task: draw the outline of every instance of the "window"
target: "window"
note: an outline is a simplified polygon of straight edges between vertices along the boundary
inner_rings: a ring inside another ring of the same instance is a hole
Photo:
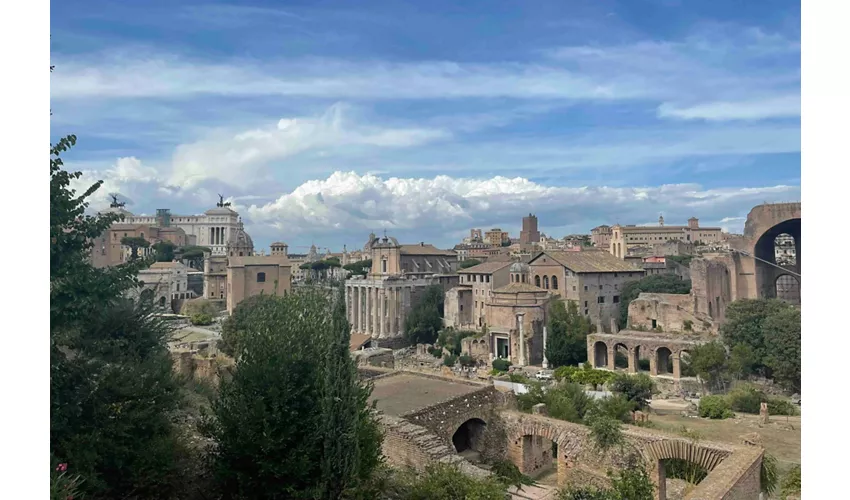
[[[543,287],[544,289],[548,289],[549,287],[549,281],[548,276],[543,276]]]
[[[477,275],[472,275],[473,281],[473,282],[477,282]]]
[[[257,282],[260,283],[264,283],[266,279],[266,276],[264,272],[259,272],[257,275]]]
[[[599,304],[601,304],[605,303],[605,298],[604,296],[601,296],[597,297],[597,303]]]
[[[180,285],[178,282],[176,285],[176,291],[180,292],[178,291],[180,291]]]
[[[620,296],[617,295],[613,296],[613,303],[619,303],[619,297]]]
[[[588,287],[586,284],[584,287],[584,291],[588,291]]]
[[[490,283],[490,276],[488,275],[486,275],[486,283]]]
[[[584,301],[584,306],[587,307],[588,307],[588,301]]]
[[[386,259],[383,259],[381,262],[382,267],[381,270],[382,273],[387,273],[387,263]]]
[[[535,286],[540,287],[541,285],[541,283],[540,276],[535,276]]]
[[[574,286],[576,285],[572,286],[572,290],[575,291],[576,291],[576,286]]]
[[[584,311],[584,315],[587,316],[589,315],[589,313],[588,309],[585,309]]]
[[[600,291],[603,290],[603,285],[599,285],[599,289]]]
[[[558,283],[557,276],[553,275],[551,279],[551,281],[552,289],[558,290]]]
[[[459,309],[462,313],[463,309],[463,305],[461,303],[459,306]]]
[[[474,303],[474,309],[478,309],[478,303],[476,300]]]

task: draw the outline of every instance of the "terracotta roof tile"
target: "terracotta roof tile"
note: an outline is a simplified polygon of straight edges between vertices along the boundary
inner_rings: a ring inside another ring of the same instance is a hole
[[[505,267],[511,266],[512,262],[508,261],[497,261],[491,262],[489,261],[464,269],[458,271],[459,274],[491,274]]]
[[[403,245],[400,245],[400,253],[407,255],[430,255],[453,256],[457,255],[452,251],[439,249],[430,244],[420,245],[422,244],[407,244]]]
[[[537,260],[542,255],[546,255],[570,270],[577,273],[623,272],[643,272],[643,269],[626,262],[614,256],[607,252],[567,252],[547,251],[540,254],[532,260],[532,262]]]
[[[548,292],[541,288],[528,283],[511,283],[507,285],[494,290],[494,292],[499,293],[507,293],[530,292]]]

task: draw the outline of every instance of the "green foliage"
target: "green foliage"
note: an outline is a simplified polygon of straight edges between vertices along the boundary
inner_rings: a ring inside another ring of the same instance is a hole
[[[700,417],[712,419],[723,419],[730,418],[734,416],[729,404],[725,397],[718,395],[710,395],[700,398],[698,411]]]
[[[181,314],[186,315],[191,317],[196,314],[205,314],[214,317],[218,315],[218,309],[214,303],[206,299],[194,299],[192,300],[184,301],[181,310]]]
[[[155,252],[154,259],[155,257],[156,262],[172,262],[175,257],[175,246],[171,241],[164,240],[151,245]]]
[[[507,372],[511,365],[510,360],[497,358],[492,361],[492,367],[496,370],[502,372]]]
[[[787,399],[776,397],[768,397],[767,403],[768,405],[768,411],[770,415],[782,415],[793,416],[797,415],[797,407]]]
[[[65,171],[60,155],[74,145],[76,138],[70,135],[51,146],[50,171],[50,401],[51,405],[50,452],[54,462],[65,463],[79,478],[55,478],[60,487],[67,485],[95,498],[124,498],[131,494],[137,497],[164,498],[177,492],[176,461],[182,449],[169,419],[179,402],[178,387],[172,375],[172,361],[165,346],[169,330],[163,321],[157,318],[150,300],[130,301],[123,297],[137,286],[135,275],[148,261],[140,258],[128,264],[101,269],[94,268],[89,261],[91,242],[121,217],[115,214],[90,216],[85,214],[90,196],[100,187],[101,181],[79,194],[69,184],[82,175]]]
[[[458,269],[460,270],[465,269],[481,264],[481,261],[480,261],[476,259],[468,259],[463,261],[458,264]]]
[[[462,367],[472,367],[476,366],[477,363],[476,363],[475,359],[470,356],[464,355],[462,355],[458,357],[458,361]]]
[[[251,307],[251,314],[241,319],[242,334],[237,345],[237,367],[231,381],[222,381],[219,397],[212,403],[212,415],[205,417],[203,430],[218,443],[211,456],[214,474],[223,496],[229,498],[314,498],[335,499],[365,483],[371,473],[380,463],[380,432],[367,403],[372,387],[360,384],[355,364],[348,351],[350,328],[345,318],[344,301],[338,293],[333,298],[317,289],[281,297],[266,296]]]
[[[622,433],[621,422],[606,415],[591,413],[585,422],[589,428],[595,447],[601,451],[605,451],[623,443],[624,439]]]
[[[444,301],[444,295],[441,285],[430,285],[425,291],[422,300],[413,307],[405,321],[405,335],[411,343],[433,344],[438,339],[438,334],[444,325],[442,320]]]
[[[454,367],[457,361],[457,356],[456,356],[452,354],[446,354],[443,358],[443,364],[448,367]]]
[[[630,457],[628,466],[616,474],[609,471],[608,475],[612,483],[612,489],[602,489],[590,486],[571,487],[559,490],[557,500],[654,500],[654,486],[643,464],[636,458]]]
[[[593,328],[589,319],[581,314],[575,301],[555,301],[549,306],[548,336],[547,340],[546,353],[547,360],[555,367],[580,364],[587,360],[587,349],[586,338]]]
[[[732,410],[739,412],[754,414],[759,414],[760,410],[760,403],[768,401],[765,393],[751,384],[740,384],[730,391],[726,397]]]
[[[682,459],[667,459],[663,461],[665,469],[665,474],[668,479],[680,479],[692,484],[699,484],[708,474],[708,470],[696,463]]]
[[[371,270],[372,266],[372,259],[367,259],[369,260],[360,261],[344,265],[343,268],[351,272],[352,275],[357,275],[364,276],[368,274]]]
[[[592,413],[605,416],[626,423],[632,422],[631,414],[636,408],[635,403],[628,400],[623,394],[616,394],[596,401],[592,409]]]
[[[190,316],[190,321],[192,325],[200,326],[211,325],[213,322],[213,317],[208,314],[204,313],[197,313]]]
[[[712,389],[720,389],[726,387],[728,366],[726,351],[723,345],[718,342],[711,342],[693,347],[690,352],[690,365],[695,373]]]
[[[794,464],[785,474],[782,479],[780,488],[780,498],[785,499],[789,496],[795,495],[800,497],[801,491],[801,466],[798,464]]]
[[[491,472],[496,476],[497,480],[507,487],[514,486],[520,488],[525,485],[533,485],[534,481],[528,476],[523,474],[516,465],[507,460],[496,460],[491,465]]]
[[[592,486],[575,486],[560,490],[556,498],[558,500],[620,500],[620,497],[612,490],[602,489]]]
[[[669,255],[664,258],[677,263],[685,267],[689,267],[691,260],[692,262],[693,256],[691,255]]]
[[[70,475],[67,463],[58,463],[51,455],[51,465],[50,500],[66,500],[70,499],[81,498],[81,486],[83,479],[78,475]]]
[[[546,394],[541,383],[537,381],[529,381],[527,385],[528,392],[524,394],[517,394],[516,396],[518,409],[525,412],[530,412],[532,407],[537,404],[545,402],[546,398]]]
[[[198,246],[188,246],[180,248],[175,251],[177,259],[183,261],[188,261],[191,267],[197,269],[203,269],[203,262],[205,254],[210,254],[212,250],[208,247]]]
[[[686,294],[690,292],[691,288],[691,281],[681,279],[675,275],[669,274],[661,274],[647,276],[637,281],[629,282],[624,284],[621,290],[619,308],[620,315],[619,322],[620,325],[628,325],[628,307],[631,301],[637,298],[641,292],[656,293]]]
[[[495,478],[476,479],[468,476],[463,473],[454,465],[439,463],[427,467],[424,475],[416,474],[410,474],[394,497],[403,500],[504,500],[506,495],[506,486]]]
[[[518,372],[508,374],[510,382],[515,383],[527,384],[531,382],[531,381],[524,373]]]
[[[241,344],[248,328],[252,323],[255,311],[262,307],[265,307],[274,300],[274,296],[270,295],[261,294],[248,297],[239,303],[232,313],[222,324],[222,334],[221,339],[218,344],[218,349],[229,356],[236,357],[241,349]]]
[[[778,485],[778,476],[777,461],[775,457],[769,453],[765,453],[762,461],[760,473],[761,490],[768,498],[775,492]]]
[[[690,320],[684,320],[683,323],[683,327],[684,331],[688,331],[689,332],[693,330],[693,322]]]
[[[595,387],[611,383],[616,378],[616,373],[605,370],[592,369],[589,364],[586,362],[580,370],[561,372],[565,377],[569,374],[569,378],[565,378],[566,381],[584,385],[590,385]]]
[[[445,329],[440,331],[438,335],[437,342],[439,345],[443,347],[452,354],[456,355],[460,355],[462,350],[462,346],[461,342],[463,338],[475,336],[477,332],[469,331],[461,331],[450,328]]]
[[[443,356],[443,349],[439,347],[432,347],[428,349],[429,353],[436,358],[442,358]]]
[[[728,371],[731,376],[740,380],[746,379],[753,374],[757,361],[752,347],[746,344],[737,344],[732,347],[728,363]]]
[[[724,343],[732,348],[743,343],[751,348],[755,362],[755,370],[763,372],[765,367],[764,363],[768,353],[765,338],[765,322],[767,318],[783,310],[791,308],[787,303],[775,299],[743,299],[730,303],[726,311],[726,318],[720,330]]]
[[[655,383],[648,375],[644,374],[631,375],[627,374],[617,374],[610,386],[612,392],[618,393],[623,395],[639,409],[645,409],[655,390]]]
[[[801,313],[798,308],[788,307],[768,317],[764,323],[764,334],[766,349],[766,355],[763,363],[771,370],[773,379],[778,383],[788,389],[798,392],[801,388]]]

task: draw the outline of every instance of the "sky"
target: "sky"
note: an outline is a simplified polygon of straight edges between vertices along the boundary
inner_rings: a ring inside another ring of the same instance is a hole
[[[537,214],[541,231],[553,237],[586,232],[600,224],[649,224],[663,214],[667,224],[682,224],[695,215],[701,224],[741,233],[747,213],[755,204],[800,200],[800,2],[745,2],[726,0],[638,0],[296,1],[201,2],[72,0],[51,5],[51,140],[75,133],[78,145],[63,157],[67,168],[84,172],[76,187],[105,182],[90,201],[93,211],[108,206],[109,194],[118,193],[134,214],[151,214],[164,207],[176,214],[198,214],[214,206],[220,192],[241,215],[258,251],[282,239],[294,253],[312,244],[337,250],[362,246],[370,232],[450,248],[474,228],[499,227],[517,237],[523,215]]]

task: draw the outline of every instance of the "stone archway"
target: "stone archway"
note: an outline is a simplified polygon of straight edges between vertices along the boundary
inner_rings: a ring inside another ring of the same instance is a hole
[[[657,372],[658,375],[673,375],[673,358],[671,350],[666,347],[659,347],[655,352]]]
[[[478,418],[471,418],[459,426],[452,437],[452,443],[457,453],[466,456],[469,454],[470,458],[477,459],[483,450],[482,438],[486,429],[486,422]]]
[[[776,298],[794,305],[800,305],[801,301],[800,292],[800,284],[796,277],[789,274],[780,274],[775,281],[775,294]]]
[[[620,369],[627,370],[633,365],[629,360],[629,355],[630,349],[623,343],[616,343],[614,346],[614,365],[615,369]]]
[[[783,274],[783,268],[799,276],[801,267],[800,250],[801,218],[792,218],[780,222],[766,229],[755,242],[753,249],[753,254],[756,258],[755,267],[756,285],[759,298],[777,298],[777,281]],[[787,239],[793,247],[793,260],[785,260],[777,250],[777,239],[782,240]],[[799,279],[797,282],[799,291]]]
[[[666,500],[666,481],[665,460],[674,459],[694,464],[709,473],[723,461],[728,454],[715,450],[699,446],[689,441],[675,440],[664,440],[651,443],[642,448],[641,452],[651,468],[651,478],[656,486],[656,500]]]
[[[604,368],[608,367],[608,351],[607,346],[603,341],[598,341],[594,343],[593,351],[594,355],[594,359],[593,368]]]

